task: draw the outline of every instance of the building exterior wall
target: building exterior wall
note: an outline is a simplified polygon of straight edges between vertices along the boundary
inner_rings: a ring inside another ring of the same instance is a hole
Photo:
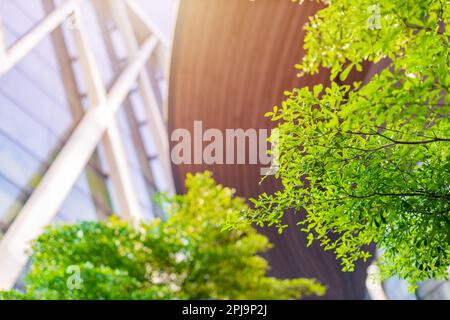
[[[200,0],[183,0],[176,33],[171,77],[169,122],[172,128],[190,128],[194,120],[203,120],[206,127],[221,128],[268,128],[271,124],[261,116],[281,100],[283,89],[329,81],[326,73],[301,80],[297,79],[292,67],[301,55],[302,26],[309,15],[319,8],[311,3],[302,11],[293,11],[287,2],[282,5],[276,0],[261,3]],[[68,19],[54,34],[49,34],[10,70],[0,76],[0,242],[70,138],[84,114],[91,106],[71,30],[77,27]],[[167,190],[170,183],[164,175],[156,141],[148,129],[149,121],[145,103],[136,83],[115,116],[140,213],[146,219],[162,214],[151,200],[156,191]],[[295,228],[289,228],[282,237],[273,231],[265,231],[276,246],[268,255],[272,268],[271,274],[280,277],[306,276],[318,278],[330,287],[327,298],[365,298],[365,264],[354,274],[342,274],[338,263],[331,254],[323,253],[320,248],[305,249],[305,240]],[[114,187],[104,146],[100,142],[90,160],[53,218],[53,223],[60,223],[104,219],[113,214],[121,214],[117,191]],[[89,41],[100,71],[101,79],[107,89],[111,88],[125,66],[128,52],[123,35],[108,21],[108,17],[101,17],[102,7],[95,7],[93,0],[82,1],[83,18],[88,30]],[[49,14],[48,0],[0,0],[0,15],[6,46],[11,47]],[[179,191],[183,191],[182,182],[187,171],[213,170],[217,179],[226,185],[237,188],[239,195],[249,197],[278,188],[276,182],[270,179],[263,186],[259,185],[259,168],[255,166],[185,166],[174,167]],[[450,299],[450,283],[428,281],[420,285],[416,294],[408,294],[405,283],[392,278],[382,284],[388,299]],[[174,11],[175,1],[135,0],[155,20],[161,42],[170,46],[170,29],[175,18]],[[157,89],[159,107],[162,111],[167,84],[160,61],[153,61],[146,66]],[[75,87],[67,86],[67,72],[70,68],[73,73]],[[61,55],[66,54],[69,61],[62,62]],[[58,8],[64,1],[56,0],[55,4]],[[109,46],[105,31],[111,34]],[[82,113],[75,111],[78,103],[81,108]]]
[[[174,39],[169,91],[169,129],[184,128],[192,131],[194,120],[202,120],[204,129],[217,128],[223,132],[227,129],[272,129],[273,123],[263,115],[283,100],[283,92],[296,87],[311,86],[318,83],[329,84],[329,74],[325,71],[316,76],[298,78],[294,66],[300,60],[303,53],[302,44],[304,35],[303,26],[320,7],[315,1],[305,1],[301,7],[288,1],[268,0],[263,1],[193,0],[183,0],[180,5]],[[300,217],[295,214],[286,214],[286,222],[292,226],[279,235],[275,228],[265,228],[261,231],[267,235],[274,246],[267,255],[271,268],[271,275],[282,278],[305,277],[316,278],[328,287],[326,299],[363,299],[365,295],[366,266],[361,266],[356,273],[342,273],[340,265],[331,252],[325,252],[317,246],[306,248],[306,236],[297,229],[296,223]],[[174,168],[178,190],[183,191],[183,181],[186,173],[211,170],[220,184],[235,188],[238,195],[248,198],[257,196],[263,192],[272,193],[280,187],[275,178],[268,178],[261,185],[260,165],[230,165],[182,164]]]

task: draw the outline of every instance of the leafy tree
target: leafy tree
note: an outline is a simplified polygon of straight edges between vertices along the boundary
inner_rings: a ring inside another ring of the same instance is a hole
[[[269,264],[257,254],[265,251],[271,246],[267,238],[259,234],[251,227],[222,233],[222,224],[229,214],[247,209],[243,199],[234,197],[234,191],[216,184],[209,173],[188,176],[186,181],[187,193],[170,198],[164,197],[163,201],[168,212],[167,221],[156,220],[136,225],[113,219],[106,223],[87,222],[76,225],[69,225],[49,228],[33,243],[32,266],[25,280],[25,295],[14,291],[2,294],[4,299],[214,299],[291,299],[309,295],[322,295],[326,289],[314,280],[308,279],[281,280],[265,276]]]
[[[415,283],[429,278],[448,279],[447,269],[450,264],[450,83],[449,28],[450,2],[444,0],[337,0],[325,2],[329,5],[318,12],[306,26],[305,48],[308,52],[296,67],[301,74],[315,74],[323,67],[331,69],[331,85],[324,89],[322,85],[286,92],[286,101],[265,115],[278,122],[279,170],[276,177],[282,180],[283,189],[271,195],[262,194],[254,203],[256,208],[247,215],[243,223],[253,222],[277,226],[281,232],[285,226],[281,219],[285,213],[306,211],[300,223],[302,231],[306,232],[310,244],[316,240],[327,250],[333,250],[346,271],[353,271],[355,261],[369,258],[368,245],[375,242],[381,250],[380,267],[384,277],[398,276],[409,281],[414,289]],[[360,72],[367,63],[376,63],[383,60],[388,66],[365,83],[343,84],[352,68]]]

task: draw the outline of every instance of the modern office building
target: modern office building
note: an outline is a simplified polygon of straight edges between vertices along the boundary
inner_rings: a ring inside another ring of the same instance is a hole
[[[278,0],[28,0],[0,0],[0,289],[10,288],[16,284],[27,263],[26,251],[29,242],[49,223],[102,220],[113,214],[129,219],[150,219],[163,214],[151,199],[156,192],[183,192],[183,180],[187,172],[211,170],[220,183],[235,188],[239,196],[252,197],[262,192],[271,192],[280,186],[272,178],[260,185],[260,167],[256,165],[171,165],[169,133],[178,128],[193,130],[193,122],[201,119],[204,127],[225,130],[229,128],[270,128],[271,124],[262,115],[280,102],[286,89],[329,82],[326,70],[315,77],[297,78],[293,67],[302,55],[303,26],[320,6],[314,1],[300,5]],[[344,299],[385,298],[450,298],[449,283],[423,285],[417,295],[405,295],[404,285],[394,280],[386,282],[380,292],[366,287],[367,265],[361,265],[356,273],[343,273],[333,255],[317,247],[307,249],[304,235],[290,227],[281,237],[273,230],[262,230],[276,246],[267,255],[272,268],[270,274],[280,277],[315,277],[328,286],[327,298]],[[365,79],[366,73],[352,75],[353,79]]]

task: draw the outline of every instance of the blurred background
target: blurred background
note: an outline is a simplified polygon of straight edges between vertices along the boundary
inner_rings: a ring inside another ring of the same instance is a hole
[[[155,193],[162,191],[172,194],[183,191],[185,173],[211,170],[218,182],[237,190],[237,194],[248,198],[280,188],[276,181],[270,179],[260,186],[259,165],[172,165],[169,156],[171,131],[177,128],[192,130],[194,120],[202,120],[204,128],[270,128],[271,124],[262,116],[283,98],[283,90],[329,82],[329,73],[324,70],[316,76],[297,78],[294,66],[302,57],[303,25],[321,6],[315,2],[306,2],[300,6],[287,1],[271,0],[248,1],[244,0],[86,0],[82,1],[24,0],[0,0],[0,290],[18,286],[27,264],[26,244],[50,223],[102,220],[111,215],[149,219],[164,215],[152,199]],[[409,294],[405,283],[392,279],[380,285],[367,281],[368,271],[376,273],[376,268],[362,263],[354,273],[341,273],[339,264],[332,255],[315,246],[307,250],[305,235],[290,227],[281,237],[275,230],[262,230],[276,246],[267,255],[273,275],[281,278],[296,277],[314,277],[328,286],[326,299],[450,299],[450,286],[448,282],[437,283],[431,281],[421,284],[415,294]],[[353,80],[363,80],[375,71],[370,69],[366,74],[352,74]]]

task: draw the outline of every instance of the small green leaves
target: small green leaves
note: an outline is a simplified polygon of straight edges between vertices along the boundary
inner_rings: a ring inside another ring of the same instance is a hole
[[[299,88],[287,94],[283,106],[272,119],[278,123],[280,157],[278,174],[284,189],[272,195],[264,194],[254,201],[254,211],[247,218],[249,222],[281,228],[284,213],[306,210],[306,214],[299,224],[301,231],[307,233],[307,245],[311,246],[315,239],[327,250],[332,250],[346,271],[352,271],[356,261],[368,259],[369,253],[364,249],[374,241],[383,253],[379,264],[384,277],[396,276],[408,280],[413,288],[417,282],[429,279],[448,279],[447,268],[450,264],[450,81],[450,34],[449,30],[450,6],[449,1],[431,1],[425,5],[421,1],[379,0],[336,0],[318,12],[307,25],[304,47],[308,53],[296,67],[300,74],[314,74],[324,67],[330,69],[331,86],[316,85],[313,89]],[[351,86],[341,85],[333,81],[339,76],[340,81],[346,81],[354,68],[360,73],[367,62],[375,63],[383,59],[386,68],[363,83],[357,82]],[[368,19],[379,22],[378,28],[368,28]],[[377,10],[367,10],[375,4]]]

